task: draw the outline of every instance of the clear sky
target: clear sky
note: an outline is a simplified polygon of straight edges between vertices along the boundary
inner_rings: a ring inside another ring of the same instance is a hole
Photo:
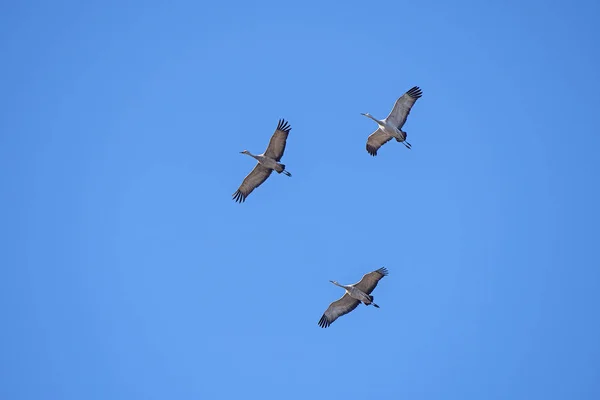
[[[0,399],[337,399],[347,396],[372,399],[600,399],[599,117],[600,103],[599,2],[553,2],[541,1],[416,1],[280,2],[110,1],[4,2],[0,7],[0,185],[1,189],[0,260]],[[261,153],[281,117],[293,126],[283,160],[293,177],[274,174],[240,206],[230,197],[256,162],[239,151]],[[392,140],[373,159],[365,150],[366,138],[377,126],[360,112],[384,119],[399,96],[415,84],[424,90],[405,125],[412,151]],[[316,325],[326,307],[344,291],[328,282],[355,283],[365,273],[384,266],[391,272],[373,292],[380,309],[362,306],[324,330]]]

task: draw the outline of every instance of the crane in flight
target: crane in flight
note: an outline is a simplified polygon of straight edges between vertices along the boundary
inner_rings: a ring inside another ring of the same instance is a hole
[[[372,305],[377,308],[380,307],[373,302],[374,298],[371,294],[377,285],[380,279],[388,275],[387,269],[383,267],[375,271],[365,274],[358,283],[350,285],[344,285],[340,284],[336,281],[329,281],[335,285],[344,288],[346,292],[340,299],[331,303],[317,324],[323,328],[328,327],[338,318],[354,310],[361,302],[367,306]]]
[[[401,129],[405,123],[410,112],[417,99],[423,96],[420,88],[416,86],[409,90],[398,99],[389,115],[384,120],[378,120],[368,113],[360,113],[363,115],[375,121],[378,125],[378,129],[369,136],[366,145],[366,149],[369,154],[376,157],[378,149],[393,138],[402,143],[410,150],[411,146],[406,140],[408,134]]]
[[[268,146],[266,150],[263,154],[255,155],[246,150],[239,153],[248,155],[259,161],[252,171],[247,175],[238,189],[233,195],[233,200],[240,203],[244,202],[249,194],[260,185],[265,182],[274,169],[278,174],[283,173],[291,178],[291,174],[285,169],[285,165],[280,162],[285,150],[287,138],[291,129],[289,123],[280,118],[277,128],[271,138]]]

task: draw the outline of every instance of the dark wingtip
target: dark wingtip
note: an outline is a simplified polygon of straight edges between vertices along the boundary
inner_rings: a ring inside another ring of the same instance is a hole
[[[232,196],[233,200],[239,203],[241,203],[245,202],[246,196],[239,190],[237,190]]]
[[[325,315],[323,315],[319,321],[318,324],[321,328],[326,328],[331,325],[331,324]]]
[[[377,272],[381,274],[381,275],[386,276],[388,275],[388,271],[386,267],[383,267],[379,269],[375,272]]]
[[[288,133],[291,131],[291,127],[289,123],[290,122],[285,121],[285,119],[280,119],[278,123],[277,129],[285,132]]]
[[[410,97],[418,99],[418,98],[422,97],[422,93],[421,89],[417,86],[415,86],[406,92]]]
[[[368,145],[366,147],[367,152],[372,156],[376,156],[377,154],[377,150]]]

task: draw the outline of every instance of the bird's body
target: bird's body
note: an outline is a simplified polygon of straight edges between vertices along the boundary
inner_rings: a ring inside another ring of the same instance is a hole
[[[249,155],[257,160],[259,164],[269,169],[274,170],[279,173],[285,172],[285,164],[278,162],[273,159],[268,157],[263,154],[255,155],[246,150],[243,154]]]
[[[373,302],[374,298],[371,294],[374,289],[377,285],[379,280],[388,275],[388,270],[384,267],[364,275],[362,279],[358,283],[351,285],[342,285],[335,281],[329,281],[337,286],[344,288],[346,292],[340,299],[332,303],[324,313],[318,323],[323,328],[330,326],[337,318],[350,312],[356,308],[361,302],[367,306],[372,305],[377,308],[380,307]]]
[[[286,146],[287,137],[291,129],[290,125],[284,120],[279,120],[277,128],[270,141],[266,151],[260,155],[255,155],[246,150],[240,152],[252,157],[258,161],[254,169],[246,177],[238,189],[233,195],[233,199],[237,202],[244,202],[246,198],[253,190],[259,186],[271,175],[272,171],[279,173],[283,173],[288,176],[292,176],[289,172],[285,170],[285,164],[279,163],[282,157]]]
[[[403,131],[391,123],[387,121],[387,118],[383,120],[377,120],[368,113],[368,117],[369,117],[377,122],[379,126],[378,130],[379,130],[395,139],[399,142],[402,142],[406,141],[407,134]]]
[[[406,121],[412,107],[418,98],[422,97],[422,92],[419,87],[415,86],[409,90],[402,96],[398,98],[390,114],[384,120],[378,120],[368,113],[361,114],[375,121],[378,125],[378,129],[369,136],[366,145],[367,152],[375,157],[379,148],[393,138],[400,142],[404,143],[405,146],[410,149],[411,145],[406,140],[407,136],[407,132],[403,131],[402,128]]]
[[[371,296],[363,292],[359,289],[351,285],[337,285],[345,288],[347,294],[354,299],[358,300],[359,301],[368,306],[368,305],[372,304],[378,308],[380,307],[373,303],[372,302]]]

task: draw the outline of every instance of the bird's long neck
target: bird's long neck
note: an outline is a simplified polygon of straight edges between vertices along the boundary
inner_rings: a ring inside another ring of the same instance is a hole
[[[347,289],[347,286],[345,285],[340,284],[336,282],[333,282],[334,285],[341,287],[345,289]]]
[[[246,154],[256,159],[257,159],[257,156],[253,154],[248,151],[246,151],[248,152],[244,154]]]
[[[379,125],[384,125],[383,122],[375,118],[371,115],[366,115],[366,116],[374,121]]]

